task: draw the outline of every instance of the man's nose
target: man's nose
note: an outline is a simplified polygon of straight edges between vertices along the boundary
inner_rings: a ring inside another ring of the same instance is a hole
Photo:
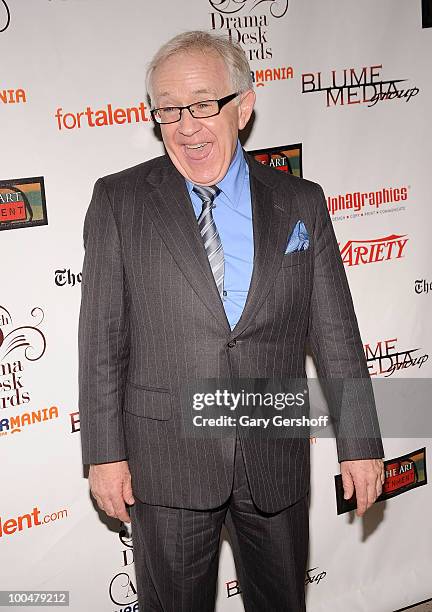
[[[197,132],[201,129],[201,125],[200,121],[192,116],[189,110],[185,108],[182,111],[181,118],[178,124],[178,128],[180,132],[184,135],[191,136]]]

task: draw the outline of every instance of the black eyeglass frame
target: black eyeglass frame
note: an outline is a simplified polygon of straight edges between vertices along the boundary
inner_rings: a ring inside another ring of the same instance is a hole
[[[181,119],[183,110],[187,109],[190,113],[192,117],[200,119],[204,119],[218,115],[223,107],[232,100],[242,92],[236,92],[219,99],[215,99],[198,101],[186,106],[173,106],[156,108],[151,110],[150,113],[154,122],[160,125],[164,125],[179,122]],[[218,108],[217,112],[210,115],[206,115],[205,117],[196,117],[193,113],[191,109],[195,105],[204,103],[207,102],[215,102],[218,104]],[[157,120],[156,115],[157,111],[163,110],[165,108],[175,108],[180,111],[180,115],[178,119],[174,121],[165,122]]]

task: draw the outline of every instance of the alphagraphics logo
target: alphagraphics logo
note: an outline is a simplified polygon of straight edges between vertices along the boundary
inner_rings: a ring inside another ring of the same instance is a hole
[[[385,187],[371,191],[363,192],[359,191],[342,194],[327,197],[327,206],[333,220],[337,221],[391,212],[398,212],[406,209],[402,202],[408,201],[409,188],[408,184],[398,187]]]
[[[289,0],[208,0],[213,10],[210,14],[211,30],[224,30],[232,42],[237,42],[243,47],[249,61],[256,60],[267,60],[273,57],[273,52],[268,31],[270,24],[273,20],[283,18],[287,12]]]
[[[247,152],[254,157],[258,162],[267,165],[281,171],[289,173],[302,178],[302,143],[297,144],[289,145],[284,145],[276,147],[272,147],[250,151]]]
[[[383,65],[378,65],[366,66],[359,68],[346,68],[341,71],[331,70],[329,80],[325,84],[324,77],[321,72],[302,74],[302,94],[308,93],[325,92],[326,106],[329,107],[349,105],[365,104],[369,107],[376,105],[379,101],[402,100],[408,102],[420,92],[419,87],[403,88],[399,85],[408,79],[398,79],[382,80],[380,74]]]

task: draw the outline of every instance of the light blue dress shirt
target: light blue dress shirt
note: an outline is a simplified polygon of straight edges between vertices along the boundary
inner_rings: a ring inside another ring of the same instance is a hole
[[[246,300],[252,275],[254,251],[251,198],[248,165],[244,157],[239,140],[234,156],[226,175],[217,185],[221,191],[214,201],[213,215],[223,246],[225,263],[223,304],[231,329],[236,325],[242,313]],[[197,219],[202,209],[202,200],[192,191],[194,184],[186,180],[187,187]]]

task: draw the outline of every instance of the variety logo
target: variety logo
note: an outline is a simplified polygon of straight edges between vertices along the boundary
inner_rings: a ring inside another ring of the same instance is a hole
[[[420,280],[416,280],[414,285],[414,289],[416,294],[427,294],[432,291],[432,282],[426,280],[426,279],[422,279]]]
[[[422,352],[418,353],[423,349],[417,348],[399,350],[397,347],[397,338],[393,338],[379,341],[373,347],[369,344],[364,344],[364,349],[370,375],[389,377],[398,371],[416,367],[421,368],[424,363],[428,360],[429,354]]]
[[[34,506],[31,512],[5,519],[0,516],[0,538],[4,536],[9,536],[22,531],[49,524],[68,517],[68,510],[64,509],[47,514],[41,517],[41,512],[38,506]]]
[[[242,45],[249,60],[265,60],[274,57],[268,28],[273,20],[283,18],[288,11],[288,0],[209,0],[211,8],[210,17],[210,25],[212,30],[221,30],[233,41]]]
[[[31,314],[35,320],[34,325],[14,326],[10,312],[4,307],[0,305],[0,409],[17,408],[30,401],[30,393],[25,390],[22,376],[25,361],[33,362],[39,360],[45,352],[46,344],[45,336],[39,327],[43,320],[44,314],[41,308],[37,307],[32,309]]]
[[[17,229],[48,224],[44,183],[43,177],[2,180],[0,182],[0,230]]]
[[[251,71],[252,78],[253,82],[256,87],[264,86],[268,82],[290,79],[294,77],[294,69],[290,66],[288,67],[284,67],[270,68],[255,70]]]
[[[295,144],[249,151],[249,154],[253,156],[257,161],[263,164],[268,165],[278,170],[302,177],[302,144]]]
[[[332,70],[327,78],[320,72],[302,74],[302,93],[308,93],[325,92],[326,106],[366,104],[369,107],[376,105],[379,101],[402,100],[408,102],[419,93],[419,88],[402,86],[406,79],[400,79],[382,80],[380,72],[382,64],[367,66],[359,68],[346,68],[341,71]]]
[[[10,24],[11,19],[10,12],[9,8],[5,0],[0,0],[0,33],[6,31]]]
[[[80,272],[75,274],[69,269],[61,269],[55,270],[55,278],[54,276],[55,284],[60,287],[67,286],[73,287],[77,284],[80,284],[82,281],[82,273]]]
[[[377,498],[376,502],[387,500],[413,489],[427,484],[426,461],[426,447],[417,450],[402,456],[384,461],[385,477],[382,494]],[[354,510],[358,506],[354,495],[352,499],[346,500],[343,497],[343,488],[341,474],[335,476],[335,481],[337,504],[337,515]]]
[[[122,607],[115,612],[138,612],[137,591],[134,582],[129,572],[134,576],[134,557],[132,537],[129,531],[129,526],[125,526],[119,533],[119,538],[122,545],[120,569],[111,580],[108,588],[109,596],[113,604]]]
[[[0,90],[0,101],[4,104],[26,103],[27,102],[25,89],[6,89]]]
[[[61,107],[57,108],[55,115],[57,122],[58,131],[64,129],[69,130],[87,128],[102,127],[143,122],[148,122],[151,120],[147,114],[148,107],[142,101],[138,105],[129,107],[118,107],[114,108],[111,103],[102,108],[94,110],[88,105],[84,111],[74,113],[69,111],[65,113]]]
[[[326,576],[328,572],[322,571],[317,571],[319,567],[314,567],[316,568],[308,569],[306,573],[305,585],[310,584],[314,584],[318,585]]]
[[[362,264],[374,263],[394,259],[401,259],[404,255],[404,250],[409,239],[404,235],[399,235],[393,234],[385,237],[367,240],[349,240],[341,249],[341,254],[343,263],[348,266],[356,266]]]
[[[400,206],[392,207],[391,205],[407,201],[409,187],[405,185],[398,187],[388,187],[379,189],[375,191],[363,192],[358,191],[327,197],[327,205],[329,212],[335,220],[339,220],[369,215],[405,210],[405,206]],[[351,214],[335,216],[342,212],[348,212]]]

